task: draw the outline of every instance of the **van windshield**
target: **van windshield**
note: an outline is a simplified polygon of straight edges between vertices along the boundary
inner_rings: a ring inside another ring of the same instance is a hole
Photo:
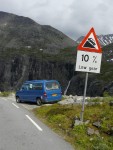
[[[47,82],[46,85],[46,90],[50,90],[59,89],[60,87],[58,83],[56,82]]]

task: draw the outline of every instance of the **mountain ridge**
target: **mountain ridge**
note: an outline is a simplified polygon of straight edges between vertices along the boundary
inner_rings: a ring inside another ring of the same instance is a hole
[[[104,35],[97,35],[97,37],[101,46],[104,47],[102,46],[106,46],[112,43],[113,43],[113,34],[108,34]],[[82,37],[79,37],[76,41],[78,44],[82,41],[85,36],[80,36]]]
[[[43,49],[48,52],[52,52],[52,51],[56,53],[59,51],[57,50],[67,47],[73,46],[77,43],[76,42],[63,33],[56,29],[50,26],[46,25],[41,25],[36,22],[33,20],[27,17],[20,16],[13,14],[12,14],[5,12],[0,12],[0,48],[4,49],[5,48],[17,48],[15,49],[24,48],[32,48]]]

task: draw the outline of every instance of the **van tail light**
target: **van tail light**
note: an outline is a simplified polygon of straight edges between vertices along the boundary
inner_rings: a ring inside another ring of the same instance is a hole
[[[45,96],[43,97],[47,97],[47,93],[45,91],[43,95]]]

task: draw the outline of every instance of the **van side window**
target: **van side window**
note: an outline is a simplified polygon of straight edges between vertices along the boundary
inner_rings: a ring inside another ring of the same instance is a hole
[[[29,90],[33,90],[33,84],[30,83],[29,86]]]
[[[33,90],[42,90],[43,88],[42,83],[34,83],[33,86]]]
[[[23,86],[22,84],[21,90],[29,90],[29,84],[24,84]]]
[[[46,90],[48,90],[59,89],[60,87],[58,83],[56,82],[47,82],[46,85]]]

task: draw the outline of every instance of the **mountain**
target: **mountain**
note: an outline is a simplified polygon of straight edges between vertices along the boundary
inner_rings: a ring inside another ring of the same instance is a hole
[[[19,89],[23,82],[27,80],[46,79],[55,79],[59,81],[62,87],[62,92],[64,92],[67,87],[68,83],[71,83],[67,92],[68,94],[77,95],[83,95],[85,79],[85,73],[75,71],[76,57],[76,47],[75,44],[77,43],[59,31],[50,26],[41,25],[32,20],[28,18],[7,13],[3,12],[0,12],[0,91],[10,90],[14,90]],[[113,95],[113,54],[113,42],[112,44],[107,45],[102,48],[103,52],[103,59],[101,69],[101,74],[89,74],[88,82],[87,95],[92,96],[100,96],[106,91]],[[39,49],[43,49],[43,51],[48,53],[44,53]]]
[[[103,48],[103,59],[104,61],[113,63],[113,43],[112,43],[108,45],[103,47],[102,50]]]
[[[113,43],[113,34],[109,34],[107,35],[97,35],[99,42],[102,47],[110,44]],[[76,41],[78,43],[79,43],[83,40],[84,36],[79,37]]]
[[[31,19],[26,17],[16,15],[0,11],[0,47],[1,49],[14,48],[18,49],[23,48],[34,49],[32,48],[43,49],[47,52],[51,52],[55,53],[60,49],[67,47],[73,46],[75,45],[75,41],[74,41],[70,38],[61,32],[54,28],[50,26],[46,25],[41,25],[37,23]]]

